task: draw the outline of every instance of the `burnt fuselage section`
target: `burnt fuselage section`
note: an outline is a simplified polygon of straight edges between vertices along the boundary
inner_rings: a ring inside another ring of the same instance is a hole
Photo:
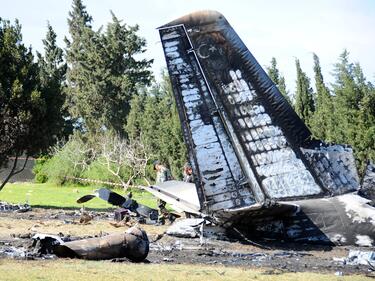
[[[290,210],[285,205],[306,199],[316,199],[339,195],[355,191],[359,188],[359,181],[351,149],[345,146],[335,145],[331,146],[313,138],[309,130],[264,71],[233,29],[221,14],[211,11],[192,13],[159,28],[162,43],[183,130],[184,139],[188,147],[190,161],[196,176],[196,186],[201,205],[202,212],[212,215],[225,225],[251,220],[253,214],[262,210]]]

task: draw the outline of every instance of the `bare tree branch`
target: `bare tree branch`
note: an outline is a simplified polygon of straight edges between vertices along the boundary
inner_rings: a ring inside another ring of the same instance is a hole
[[[13,164],[13,165],[8,175],[2,182],[0,186],[0,191],[2,190],[5,185],[13,175],[13,173],[17,165],[18,160],[18,156],[16,156],[14,161]]]
[[[114,176],[115,176],[125,189],[129,187],[129,186],[137,176],[144,177],[147,163],[149,161],[149,157],[144,146],[141,141],[137,140],[130,141],[115,135],[106,134],[100,138],[101,148],[100,154],[97,161],[102,165]],[[123,178],[123,174],[121,173],[125,170],[132,172],[125,181]]]
[[[13,172],[12,176],[13,176],[22,172],[25,168],[29,158],[29,156],[27,155],[24,162],[23,167],[22,165],[21,169],[17,170],[18,171]]]

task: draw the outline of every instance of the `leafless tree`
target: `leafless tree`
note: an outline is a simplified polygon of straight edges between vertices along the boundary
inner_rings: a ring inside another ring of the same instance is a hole
[[[99,141],[100,145],[100,154],[98,158],[98,162],[106,167],[109,172],[116,177],[125,189],[129,187],[133,180],[138,177],[145,177],[146,165],[150,158],[144,145],[140,140],[131,140],[124,139],[117,135],[105,134],[101,136]],[[121,173],[125,169],[132,172],[128,178],[124,179]]]

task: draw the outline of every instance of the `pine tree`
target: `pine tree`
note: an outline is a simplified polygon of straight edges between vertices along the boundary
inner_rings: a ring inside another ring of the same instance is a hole
[[[315,136],[320,139],[330,142],[334,141],[334,131],[335,129],[333,111],[333,104],[329,89],[325,84],[324,81],[318,56],[314,53],[313,55],[314,65],[315,80],[316,94],[316,108],[313,117],[311,121],[311,128]]]
[[[334,65],[334,73],[335,81],[333,87],[335,95],[334,102],[334,106],[335,110],[334,113],[337,124],[335,132],[335,141],[339,143],[347,143],[353,145],[355,142],[357,131],[354,125],[358,117],[359,103],[362,97],[362,95],[359,90],[354,79],[354,64],[349,61],[349,52],[345,49],[339,58],[339,62]]]
[[[14,160],[7,176],[2,181],[0,185],[0,191],[7,181],[14,175],[23,170],[29,157],[36,156],[46,151],[55,140],[54,135],[54,126],[58,127],[59,114],[56,114],[56,104],[60,104],[50,96],[51,92],[45,90],[46,81],[42,79],[42,76],[37,63],[35,63],[31,48],[26,48],[22,42],[21,25],[16,21],[14,25],[7,21],[0,19],[0,168],[3,168],[8,162],[11,156]],[[19,169],[20,156],[25,156],[25,160]],[[54,41],[47,39],[45,43]]]
[[[130,26],[121,23],[112,12],[112,21],[107,26],[106,33],[102,36],[105,48],[104,59],[106,68],[103,71],[109,70],[109,74],[106,78],[105,83],[106,86],[104,95],[107,100],[108,106],[106,119],[108,124],[105,124],[111,127],[120,134],[124,133],[123,129],[123,125],[129,113],[130,107],[130,101],[133,95],[137,95],[139,88],[149,85],[152,75],[150,69],[153,60],[142,59],[142,60],[134,58],[145,51],[146,41],[137,35],[139,29],[138,25]]]
[[[335,116],[337,120],[336,133],[335,137],[337,142],[350,144],[354,149],[356,157],[359,162],[359,167],[363,168],[367,159],[375,159],[374,151],[375,147],[375,96],[374,87],[371,83],[367,82],[359,63],[354,64],[349,61],[349,52],[345,49],[339,58],[339,62],[335,64],[334,74],[336,79],[334,84],[335,100],[334,98]]]
[[[303,72],[300,66],[300,63],[298,59],[296,59],[296,67],[297,73],[296,90],[295,111],[304,122],[309,126],[311,121],[312,116],[315,110],[315,108],[312,89],[310,85],[310,81],[305,72]]]
[[[277,63],[276,58],[272,57],[271,61],[270,63],[272,64],[268,67],[266,67],[268,74],[270,78],[275,84],[278,88],[281,93],[287,100],[290,104],[292,104],[290,99],[289,94],[286,88],[285,78],[281,75],[277,67]]]
[[[125,134],[123,125],[130,110],[130,101],[133,95],[137,94],[138,87],[149,83],[151,79],[151,74],[149,70],[152,60],[137,60],[135,56],[145,51],[145,40],[137,35],[138,26],[128,26],[117,19],[112,12],[112,21],[107,25],[106,30],[93,31],[90,24],[92,18],[87,13],[80,0],[73,0],[73,10],[70,14],[69,24],[72,41],[67,40],[68,88],[69,105],[71,114],[82,121],[85,129],[90,133],[95,134],[104,130],[112,130],[121,135]]]
[[[81,0],[73,0],[72,9],[69,13],[68,24],[69,28],[70,40],[65,37],[65,42],[67,46],[66,51],[66,61],[68,66],[66,75],[67,83],[66,93],[67,99],[67,106],[72,117],[78,119],[80,123],[85,122],[85,115],[86,111],[90,111],[90,109],[85,110],[85,100],[87,97],[87,78],[84,74],[87,69],[86,64],[88,52],[88,47],[90,43],[90,38],[93,38],[94,33],[91,28],[92,17],[88,13],[85,6],[83,5]]]
[[[66,64],[63,60],[63,50],[57,46],[56,41],[57,36],[50,24],[48,24],[46,38],[42,40],[44,45],[44,55],[37,52],[39,71],[39,79],[40,83],[39,85],[42,95],[50,106],[46,110],[46,114],[48,121],[42,128],[46,135],[51,136],[51,143],[56,142],[60,137],[66,136],[72,132],[72,125],[67,115],[68,115],[64,107],[65,99],[64,88],[66,69]]]

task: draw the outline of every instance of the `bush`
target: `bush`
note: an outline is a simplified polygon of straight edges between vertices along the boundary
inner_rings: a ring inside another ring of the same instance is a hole
[[[155,176],[155,171],[152,170],[151,164],[147,165],[149,161],[149,157],[143,144],[138,140],[130,141],[110,132],[105,132],[97,135],[82,135],[78,133],[73,134],[65,145],[55,147],[53,156],[49,159],[44,159],[39,162],[35,170],[39,182],[49,181],[60,185],[67,181],[74,181],[75,177],[95,180],[108,181],[118,183],[122,183],[123,185],[144,184],[145,169],[147,169],[146,175]]]
[[[43,183],[47,182],[48,178],[48,176],[43,169],[44,165],[47,163],[50,158],[49,156],[42,156],[35,160],[35,164],[33,168],[33,172],[35,176],[34,178],[35,182],[39,183]]]
[[[71,181],[70,177],[80,177],[84,170],[88,168],[89,162],[89,158],[87,155],[90,151],[83,142],[78,135],[72,135],[69,140],[64,146],[60,147],[55,147],[55,153],[52,158],[48,159],[41,168],[40,173],[46,175],[48,179],[48,181],[60,185],[67,181]]]

